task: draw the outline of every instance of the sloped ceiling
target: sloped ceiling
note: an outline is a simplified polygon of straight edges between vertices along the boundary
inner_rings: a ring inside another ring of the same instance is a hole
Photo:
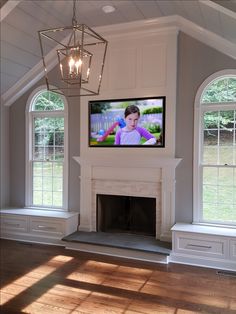
[[[9,105],[19,97],[26,89],[30,87],[29,80],[32,84],[42,77],[42,64],[38,36],[38,30],[71,25],[73,6],[73,0],[9,0],[7,1],[1,0],[1,7],[1,104]],[[186,31],[189,24],[193,30],[194,26],[199,33],[207,32],[208,36],[212,36],[217,44],[217,48],[236,59],[236,0],[217,0],[213,1],[207,0],[136,0],[77,0],[76,5],[76,16],[79,23],[84,23],[94,28],[108,25],[125,23],[135,21],[160,18],[172,16],[176,16],[181,18],[182,26],[184,21],[184,26],[182,30]],[[103,6],[111,5],[115,8],[114,12],[107,14],[102,10]],[[35,69],[41,67],[41,76]]]

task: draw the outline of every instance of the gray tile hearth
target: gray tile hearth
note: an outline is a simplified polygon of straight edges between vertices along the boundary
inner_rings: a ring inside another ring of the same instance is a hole
[[[115,248],[119,248],[132,250],[136,250],[146,252],[163,254],[164,255],[169,255],[171,251],[171,244],[167,242],[163,242],[158,240],[153,237],[149,236],[140,235],[124,233],[119,233],[97,232],[85,232],[80,231],[70,234],[72,235],[67,236],[62,239],[64,241],[76,243],[80,243],[93,244],[103,246],[107,246]]]

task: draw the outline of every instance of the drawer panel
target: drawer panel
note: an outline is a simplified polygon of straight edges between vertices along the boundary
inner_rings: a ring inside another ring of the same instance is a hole
[[[194,237],[179,236],[177,239],[177,251],[187,254],[202,256],[207,256],[217,258],[225,258],[227,249],[227,242],[223,240],[211,238],[206,238],[206,239]]]
[[[230,257],[231,259],[236,261],[236,240],[230,240]]]
[[[14,215],[9,216],[5,215],[1,215],[1,232],[4,233],[9,233],[7,232],[16,233],[24,233],[28,231],[28,228],[27,217],[23,216],[16,216],[18,215],[12,216]]]
[[[47,219],[35,218],[31,218],[30,221],[30,232],[35,234],[56,237],[56,238],[64,236],[63,235],[63,223],[59,221],[55,221],[55,219],[51,220]]]

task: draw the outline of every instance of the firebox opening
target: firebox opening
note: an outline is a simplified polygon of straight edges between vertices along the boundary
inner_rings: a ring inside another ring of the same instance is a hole
[[[156,232],[156,198],[129,196],[105,195],[97,194],[97,231],[108,232],[122,232],[155,236]]]

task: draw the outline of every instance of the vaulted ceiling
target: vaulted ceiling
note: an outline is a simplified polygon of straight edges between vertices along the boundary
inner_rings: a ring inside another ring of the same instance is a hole
[[[15,100],[14,93],[17,94],[27,76],[33,73],[36,67],[42,66],[38,35],[38,30],[40,30],[62,26],[69,26],[72,24],[73,0],[1,0],[1,80],[1,104],[10,104]],[[101,0],[77,0],[76,5],[76,16],[79,23],[84,23],[91,27],[95,28],[101,26],[124,23],[135,21],[168,17],[169,16],[178,16],[189,22],[197,28],[199,32],[207,32],[221,41],[222,46],[229,47],[229,55],[236,59],[236,0],[216,0],[214,1],[206,0]],[[109,5],[113,6],[116,10],[110,13],[105,13],[102,8]],[[35,80],[41,78],[35,74]]]

